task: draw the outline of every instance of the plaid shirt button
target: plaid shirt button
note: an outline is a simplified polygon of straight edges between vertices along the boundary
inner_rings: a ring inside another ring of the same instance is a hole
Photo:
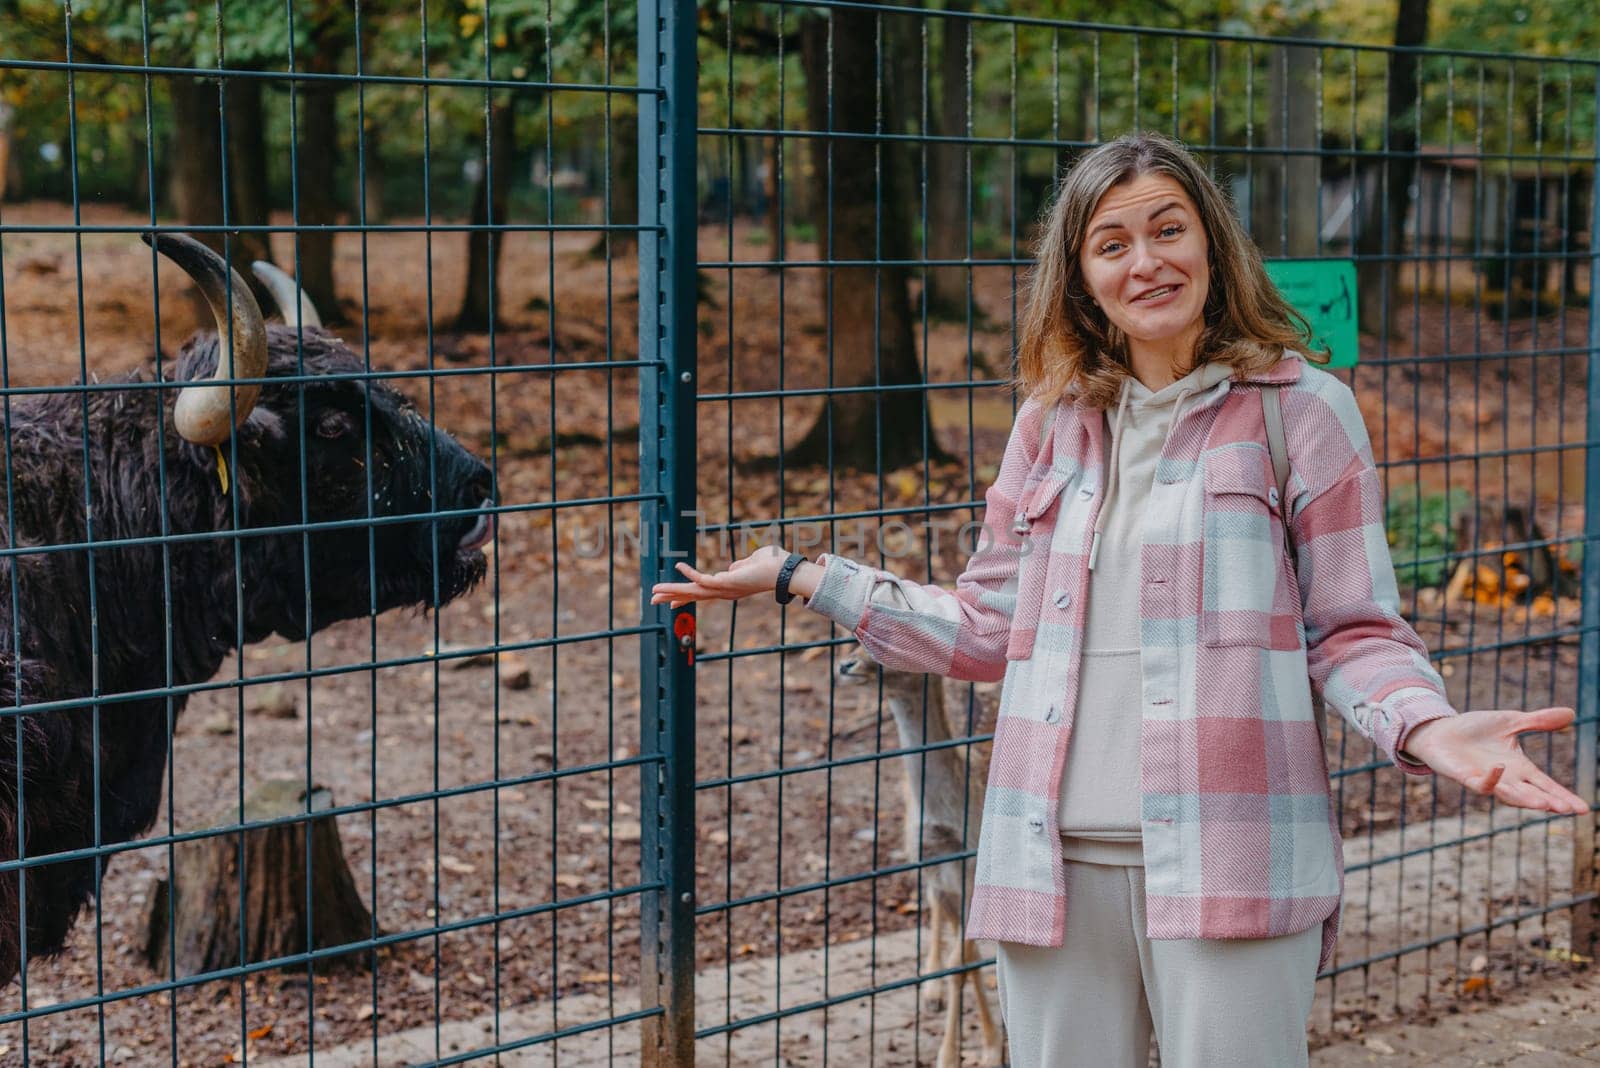
[[[1059,719],[1059,714],[1058,707],[1052,703],[1047,710],[1044,717],[1044,721],[1049,724],[1055,724]]]
[[[1072,595],[1070,591],[1063,589],[1058,589],[1053,596],[1053,604],[1059,609],[1064,610],[1069,607],[1072,601]]]
[[[1042,832],[1044,825],[1043,817],[1035,816],[1029,818],[1028,824],[1031,830],[1036,833]]]

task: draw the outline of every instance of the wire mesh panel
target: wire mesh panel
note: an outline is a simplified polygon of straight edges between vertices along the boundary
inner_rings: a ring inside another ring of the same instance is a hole
[[[612,4],[233,5],[105,4],[83,11],[27,1],[0,6],[0,175],[0,356],[6,424],[3,857],[0,861],[0,1059],[7,1063],[308,1063],[451,1063],[495,1053],[549,1061],[560,1047],[629,1063],[639,1050],[640,905],[655,885],[641,862],[641,801],[660,759],[640,730],[638,575],[638,140],[637,11]],[[221,366],[219,434],[186,437],[171,415],[182,385]]]
[[[640,590],[686,559],[711,567],[771,540],[950,586],[970,556],[1018,403],[1011,387],[1018,315],[1038,218],[1062,171],[1085,148],[1132,129],[1164,130],[1195,148],[1272,264],[1352,262],[1355,284],[1324,295],[1323,315],[1360,315],[1359,365],[1335,371],[1355,388],[1386,489],[1388,534],[1402,600],[1461,708],[1580,706],[1579,730],[1530,746],[1548,772],[1594,797],[1600,567],[1585,550],[1600,501],[1591,364],[1597,354],[1596,64],[1542,57],[1333,44],[1309,24],[1255,37],[825,0],[497,1],[418,6],[101,4],[88,11],[17,0],[0,6],[0,394],[6,419],[0,854],[0,1063],[462,1063],[930,1063],[954,1026],[969,1057],[992,1053],[993,947],[960,942],[999,687],[879,671],[839,629],[798,603],[641,610]],[[1492,992],[1594,955],[1594,821],[1530,818],[1435,779],[1403,779],[1337,721],[1325,739],[1348,861],[1343,938],[1313,1021],[1321,1032]]]
[[[1593,64],[1484,54],[1343,46],[1320,40],[1150,30],[967,11],[784,0],[704,6],[701,17],[700,560],[738,558],[762,540],[835,553],[948,589],[966,562],[1016,407],[1010,384],[1018,307],[1039,215],[1063,169],[1085,147],[1136,128],[1172,133],[1197,151],[1270,261],[1353,261],[1355,285],[1324,296],[1360,316],[1359,366],[1334,370],[1356,390],[1383,479],[1403,611],[1426,639],[1458,708],[1527,708],[1580,703],[1580,658],[1588,464],[1596,74]],[[947,1033],[951,974],[978,969],[959,1016],[969,1057],[984,1051],[979,999],[995,1000],[992,970],[935,945],[942,893],[967,894],[998,687],[877,671],[839,628],[801,607],[700,608],[697,1049],[701,1063],[931,1063]],[[1402,779],[1363,738],[1335,721],[1325,738],[1348,864],[1342,948],[1324,978],[1314,1024],[1323,1032],[1348,1030],[1373,1016],[1486,995],[1589,955],[1593,852],[1588,820],[1541,818],[1473,797],[1444,779]],[[1595,708],[1585,704],[1578,731],[1530,744],[1537,763],[1592,798]]]

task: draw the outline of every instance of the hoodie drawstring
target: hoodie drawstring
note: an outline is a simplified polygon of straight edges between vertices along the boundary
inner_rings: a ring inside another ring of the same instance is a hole
[[[1116,413],[1112,420],[1110,429],[1111,445],[1109,452],[1108,470],[1104,478],[1105,492],[1093,532],[1088,560],[1088,570],[1094,570],[1106,515],[1107,516],[1117,488],[1121,441],[1121,430],[1131,394],[1130,381],[1124,380]]]
[[[1118,406],[1110,428],[1112,442],[1109,452],[1108,469],[1104,481],[1106,489],[1095,523],[1087,565],[1089,571],[1094,570],[1105,522],[1118,487],[1123,423],[1131,395],[1131,380],[1124,380]],[[1165,454],[1172,434],[1178,424],[1185,401],[1200,390],[1198,386],[1190,385],[1181,390],[1176,397],[1160,453]]]

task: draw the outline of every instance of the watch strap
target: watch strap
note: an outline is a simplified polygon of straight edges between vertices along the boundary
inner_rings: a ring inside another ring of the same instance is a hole
[[[794,594],[788,590],[789,583],[799,565],[806,561],[806,556],[796,552],[791,552],[781,567],[777,577],[775,588],[775,598],[778,604],[786,604],[793,600]]]

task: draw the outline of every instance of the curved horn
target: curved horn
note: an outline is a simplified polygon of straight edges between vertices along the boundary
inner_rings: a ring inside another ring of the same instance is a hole
[[[262,378],[267,370],[268,350],[264,322],[258,305],[246,282],[215,252],[187,235],[167,233],[144,233],[141,239],[182,268],[202,290],[216,319],[218,331],[218,363],[210,385],[193,385],[182,388],[174,408],[175,429],[186,439],[199,445],[216,445],[227,440],[233,427],[248,418],[262,388],[256,382],[232,387],[233,402],[230,407],[230,391],[225,385],[229,380]],[[231,309],[228,279],[231,274]]]
[[[322,326],[320,315],[309,297],[290,276],[274,265],[265,261],[252,261],[251,271],[272,295],[289,327],[293,328]]]

